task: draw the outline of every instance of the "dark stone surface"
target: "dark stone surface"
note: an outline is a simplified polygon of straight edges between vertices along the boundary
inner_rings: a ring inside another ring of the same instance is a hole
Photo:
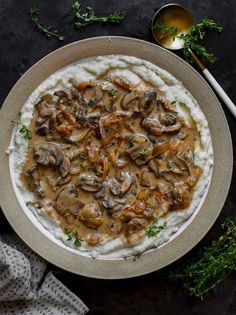
[[[32,1],[40,7],[42,20],[47,24],[52,24],[67,36],[64,42],[60,42],[55,39],[48,39],[34,29],[27,15],[27,11],[33,2],[29,0],[0,0],[0,38],[1,42],[0,51],[0,103],[2,103],[13,85],[26,70],[42,57],[61,46],[68,43],[84,38],[105,35],[120,35],[138,38],[153,42],[150,30],[150,21],[155,10],[168,1],[140,0],[122,0],[118,2],[114,0],[83,1],[83,6],[92,6],[98,14],[107,14],[117,10],[125,10],[129,16],[119,25],[92,25],[79,32],[73,28],[72,19],[70,15],[70,6],[73,1],[64,0],[56,1]],[[215,294],[211,294],[202,301],[187,295],[179,286],[165,279],[161,279],[159,273],[154,273],[144,276],[127,280],[110,281],[90,279],[72,274],[51,266],[58,274],[59,279],[85,302],[91,310],[89,314],[106,315],[130,314],[141,315],[152,315],[156,314],[163,315],[181,314],[186,315],[190,314],[197,315],[207,314],[222,315],[231,315],[236,314],[236,294],[234,290],[236,286],[236,274],[231,275],[220,287]],[[218,62],[208,66],[209,69],[232,99],[236,102],[236,92],[234,85],[236,78],[236,44],[235,40],[236,20],[236,8],[234,0],[226,0],[222,1],[210,0],[187,1],[178,1],[192,11],[194,18],[198,21],[205,17],[213,18],[226,28],[220,36],[214,34],[208,35],[206,44],[219,58]],[[195,256],[200,248],[208,244],[221,233],[220,224],[227,215],[236,218],[235,206],[236,202],[236,191],[235,187],[236,177],[234,168],[234,171],[231,187],[227,200],[220,216],[205,238],[189,253],[168,268],[174,269],[191,257]],[[225,109],[226,116],[231,130],[234,147],[236,140],[236,122],[231,114]],[[10,229],[8,224],[2,217],[1,231]],[[219,137],[219,141],[225,140]]]

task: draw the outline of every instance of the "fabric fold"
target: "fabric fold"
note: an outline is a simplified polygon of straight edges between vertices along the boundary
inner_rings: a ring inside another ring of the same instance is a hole
[[[0,235],[0,315],[12,315],[16,314],[27,315],[37,315],[82,315],[87,313],[88,309],[84,303],[58,280],[50,270],[45,276],[47,266],[47,262],[36,254],[30,249],[13,233]]]

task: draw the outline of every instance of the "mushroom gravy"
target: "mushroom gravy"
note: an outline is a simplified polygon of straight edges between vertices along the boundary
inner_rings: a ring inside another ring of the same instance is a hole
[[[109,67],[85,81],[69,77],[70,84],[62,86],[55,86],[52,91],[43,91],[33,105],[30,127],[32,138],[28,143],[19,179],[25,189],[34,193],[36,199],[31,201],[31,206],[42,207],[45,214],[57,221],[63,231],[69,235],[68,240],[82,240],[82,246],[77,248],[88,251],[104,246],[112,240],[119,240],[119,247],[137,248],[148,238],[147,231],[154,220],[161,223],[165,222],[168,230],[168,220],[173,214],[187,212],[192,204],[197,205],[199,201],[193,200],[202,177],[204,181],[201,196],[209,178],[209,171],[204,169],[204,163],[199,163],[203,156],[197,156],[196,152],[206,151],[202,131],[188,104],[180,98],[171,98],[160,83],[142,78],[139,82],[134,80],[121,71],[111,72]],[[213,158],[210,150],[208,157]],[[209,161],[209,168],[213,162]],[[205,164],[207,159],[203,157]],[[128,62],[129,71],[131,67]]]

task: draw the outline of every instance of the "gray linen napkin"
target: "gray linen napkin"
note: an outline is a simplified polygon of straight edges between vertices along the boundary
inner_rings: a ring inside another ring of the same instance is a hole
[[[45,275],[47,263],[30,249],[13,233],[9,234],[4,234],[0,235],[0,315],[75,315],[82,315],[87,313],[88,309],[82,301],[70,291],[50,272]]]

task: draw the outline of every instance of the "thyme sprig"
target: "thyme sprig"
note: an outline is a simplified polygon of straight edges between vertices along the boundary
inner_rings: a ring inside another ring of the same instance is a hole
[[[60,32],[56,29],[52,29],[54,28],[51,26],[48,27],[43,25],[43,24],[39,19],[39,13],[40,11],[38,7],[34,4],[33,4],[29,10],[29,13],[28,11],[31,20],[39,31],[46,35],[48,37],[55,37],[61,41],[63,41],[65,37],[59,33]]]
[[[106,22],[113,23],[119,23],[123,20],[127,13],[123,12],[115,12],[107,16],[96,16],[94,11],[91,7],[87,7],[86,9],[86,13],[82,13],[81,6],[81,4],[77,1],[72,4],[72,12],[75,19],[74,25],[79,30],[88,25],[91,24],[98,22],[102,22],[102,23]]]
[[[19,131],[22,135],[24,139],[28,140],[32,138],[32,134],[31,132],[25,124],[21,121],[22,113],[23,112],[19,111],[18,114],[17,120],[12,120],[11,122],[15,123],[17,125],[21,125],[21,129]]]
[[[222,228],[227,230],[218,240],[212,242],[212,244],[204,248],[195,259],[186,263],[179,269],[173,272],[171,272],[169,278],[178,282],[187,290],[190,295],[193,295],[202,299],[205,294],[211,290],[215,289],[219,284],[228,277],[231,272],[236,271],[236,223],[228,217],[222,225]]]
[[[192,26],[186,34],[178,34],[179,31],[178,28],[169,25],[165,22],[157,21],[154,27],[161,31],[164,34],[170,34],[174,39],[172,40],[179,39],[184,41],[183,54],[187,62],[192,64],[194,61],[189,50],[190,49],[194,51],[198,56],[206,58],[209,62],[213,62],[217,59],[214,54],[207,51],[203,44],[203,41],[205,37],[207,29],[210,29],[219,33],[223,31],[223,27],[219,25],[212,19],[204,18],[200,23],[192,25]]]

